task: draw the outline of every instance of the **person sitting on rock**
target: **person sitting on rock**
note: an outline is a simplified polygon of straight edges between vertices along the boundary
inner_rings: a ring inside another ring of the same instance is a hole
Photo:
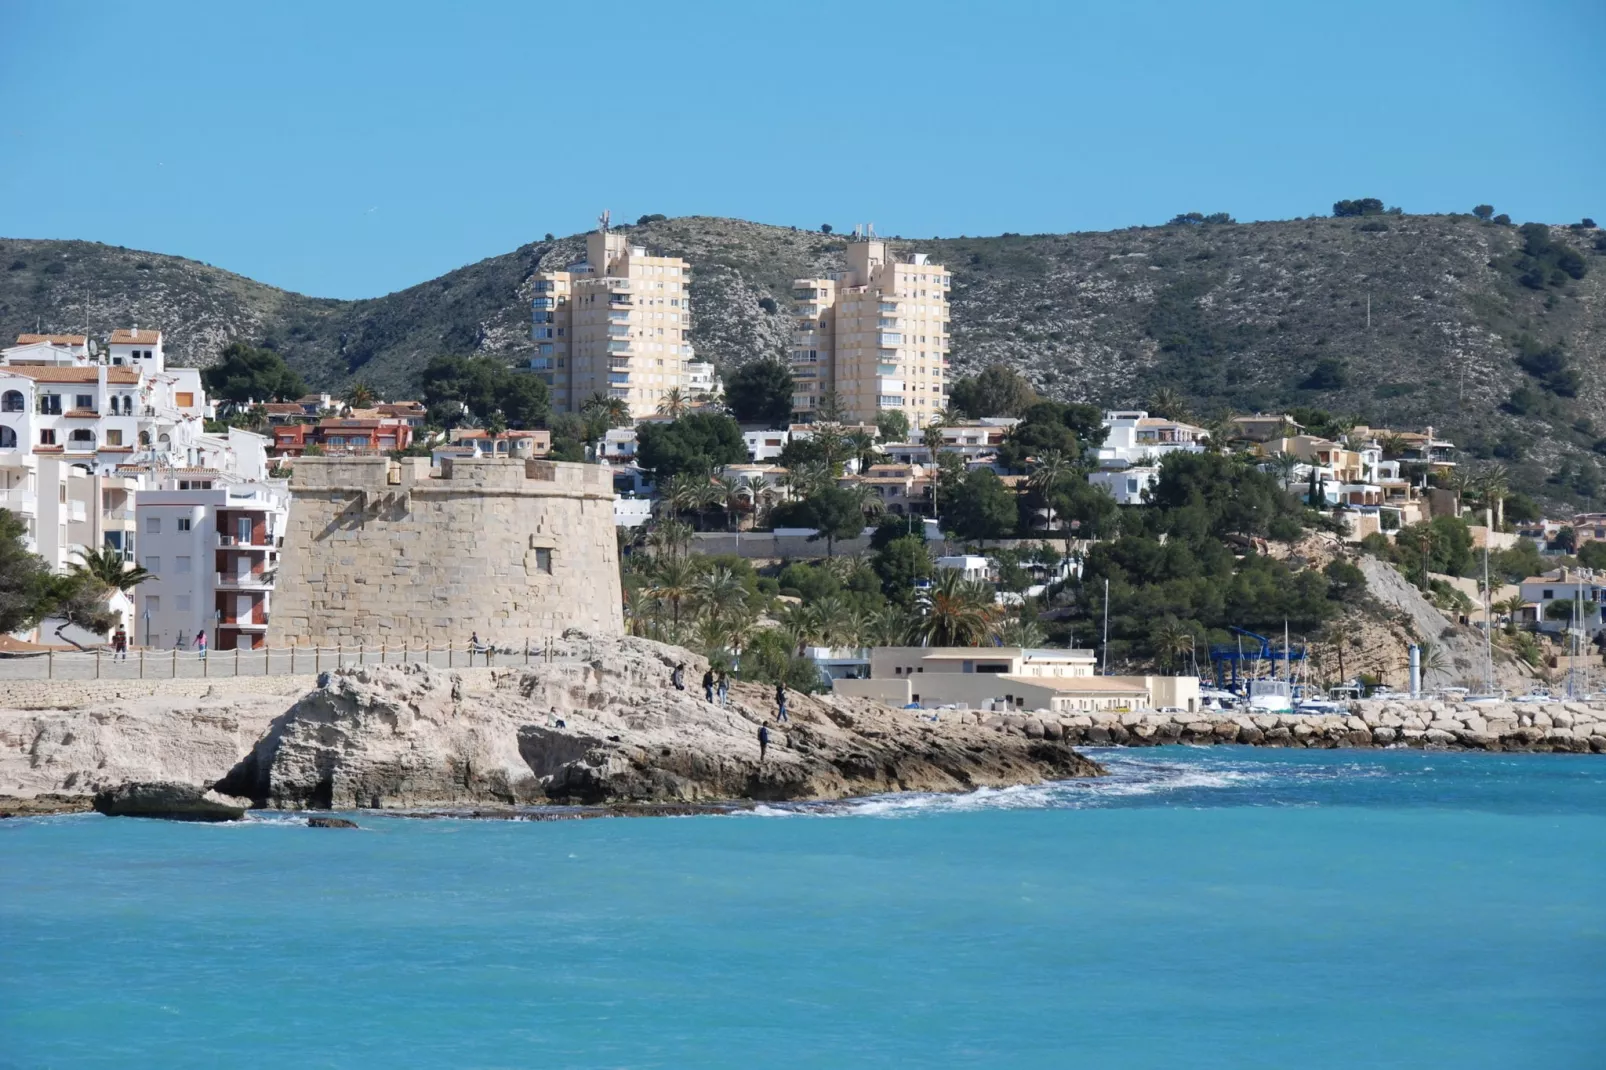
[[[679,663],[673,670],[671,674],[671,681],[676,690],[685,691],[684,672],[684,663]]]
[[[714,702],[715,675],[711,667],[705,671],[702,681],[705,696],[705,700],[711,704]]]

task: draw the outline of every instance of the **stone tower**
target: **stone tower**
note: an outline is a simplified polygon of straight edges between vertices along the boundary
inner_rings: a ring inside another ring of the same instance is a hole
[[[463,644],[476,632],[483,641],[516,647],[576,628],[596,634],[621,634],[623,625],[611,481],[607,467],[528,459],[449,459],[433,470],[427,458],[362,457],[303,457],[296,461],[291,483],[292,499],[270,625],[270,645],[410,646]]]

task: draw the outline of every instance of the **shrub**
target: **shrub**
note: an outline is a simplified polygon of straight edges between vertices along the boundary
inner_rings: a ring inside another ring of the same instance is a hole
[[[1336,202],[1333,206],[1333,217],[1350,217],[1383,214],[1386,209],[1382,201],[1376,198],[1362,198],[1354,200],[1343,200]]]
[[[1488,221],[1493,217],[1494,211],[1493,206],[1485,204],[1473,207],[1472,214],[1478,219],[1484,221]]]
[[[667,219],[667,215],[655,213],[643,215],[637,219],[637,226],[644,225],[659,221],[663,221]]]
[[[18,259],[12,262],[7,269],[10,271],[15,271],[24,270],[27,266],[26,260]]]

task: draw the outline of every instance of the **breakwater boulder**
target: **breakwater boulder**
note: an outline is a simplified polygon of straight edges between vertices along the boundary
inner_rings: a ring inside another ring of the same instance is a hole
[[[1347,714],[1314,715],[1211,711],[1170,714],[1150,711],[1123,712],[1105,711],[1067,716],[962,712],[960,718],[996,733],[1018,735],[1024,739],[1055,738],[1071,744],[1145,746],[1175,743],[1198,745],[1235,744],[1316,748],[1405,746],[1510,751],[1532,751],[1606,754],[1606,704],[1576,701],[1460,703],[1431,700],[1390,699],[1355,702]]]
[[[93,797],[93,810],[106,815],[151,818],[185,821],[212,822],[233,821],[242,818],[251,805],[248,799],[228,796],[201,786],[174,782],[124,783],[98,792]]]

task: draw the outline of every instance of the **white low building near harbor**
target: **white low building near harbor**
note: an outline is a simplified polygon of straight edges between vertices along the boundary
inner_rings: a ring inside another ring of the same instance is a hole
[[[1136,676],[1097,676],[1094,650],[1003,647],[882,647],[869,650],[869,678],[832,680],[834,692],[872,699],[893,706],[984,708],[1063,713],[1173,708],[1190,712],[1201,708],[1198,677]]]

